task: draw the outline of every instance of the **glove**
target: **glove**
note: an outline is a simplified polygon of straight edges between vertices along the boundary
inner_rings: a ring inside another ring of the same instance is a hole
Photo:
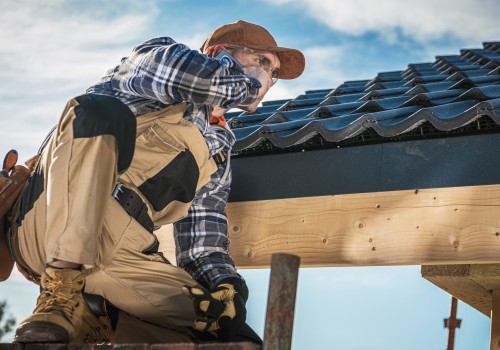
[[[183,286],[181,292],[192,299],[195,311],[198,316],[194,323],[193,328],[198,331],[215,333],[218,339],[222,339],[226,338],[238,331],[245,323],[246,319],[246,310],[245,303],[248,296],[248,290],[245,283],[241,280],[237,278],[228,278],[219,283],[213,290],[208,291],[200,287]]]

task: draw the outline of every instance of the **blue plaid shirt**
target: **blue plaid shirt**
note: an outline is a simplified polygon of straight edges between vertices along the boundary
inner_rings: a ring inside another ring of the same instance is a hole
[[[227,218],[225,211],[231,183],[230,150],[235,141],[233,133],[227,128],[209,126],[209,119],[212,106],[230,109],[242,103],[249,104],[257,98],[260,84],[256,79],[245,75],[231,60],[225,58],[221,60],[210,58],[167,37],[162,37],[149,40],[134,48],[130,56],[123,58],[120,64],[106,72],[99,82],[87,90],[87,92],[114,96],[126,104],[136,116],[182,102],[188,102],[188,108],[184,117],[196,125],[206,140],[210,154],[214,155],[222,151],[226,156],[225,162],[218,165],[218,171],[212,175],[211,181],[197,192],[187,217],[174,224],[177,264],[188,272],[195,279],[208,288],[212,288],[226,278],[235,277],[242,279],[236,271],[235,264],[229,254],[229,239],[227,231]]]

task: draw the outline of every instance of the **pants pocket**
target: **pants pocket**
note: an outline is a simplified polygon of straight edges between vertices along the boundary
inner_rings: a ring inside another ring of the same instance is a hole
[[[177,201],[183,203],[189,203],[193,200],[199,177],[199,168],[197,160],[190,149],[189,138],[183,135],[183,128],[189,127],[179,124],[168,124],[164,126],[154,123],[137,137],[135,155],[129,170],[122,177],[131,182],[145,197],[154,211],[159,212],[165,208],[170,202]]]

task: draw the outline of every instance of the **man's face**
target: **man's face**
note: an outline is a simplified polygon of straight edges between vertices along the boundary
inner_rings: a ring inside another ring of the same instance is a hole
[[[280,61],[278,57],[274,52],[264,51],[260,51],[252,49],[242,47],[233,49],[232,56],[244,67],[258,67],[262,68],[267,71],[271,79],[277,79],[279,76]]]
[[[253,67],[261,68],[264,72],[261,71],[262,74],[267,74],[267,77],[260,76],[255,76],[262,84],[263,86],[260,90],[259,96],[254,103],[248,106],[240,106],[240,108],[251,112],[255,111],[269,89],[277,80],[279,76],[280,61],[276,53],[265,51],[259,51],[247,48],[232,48],[232,55],[244,68]],[[259,74],[258,69],[255,74]]]

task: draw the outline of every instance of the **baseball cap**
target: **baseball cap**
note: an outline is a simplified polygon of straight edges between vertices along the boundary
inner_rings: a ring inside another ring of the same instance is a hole
[[[204,53],[207,48],[213,45],[222,43],[248,47],[257,50],[263,50],[273,52],[277,54],[280,60],[280,68],[279,79],[294,79],[301,75],[305,66],[305,59],[303,54],[298,50],[290,48],[279,47],[271,34],[264,28],[258,25],[240,20],[236,22],[224,25],[214,30],[212,34],[208,37],[200,49]]]

